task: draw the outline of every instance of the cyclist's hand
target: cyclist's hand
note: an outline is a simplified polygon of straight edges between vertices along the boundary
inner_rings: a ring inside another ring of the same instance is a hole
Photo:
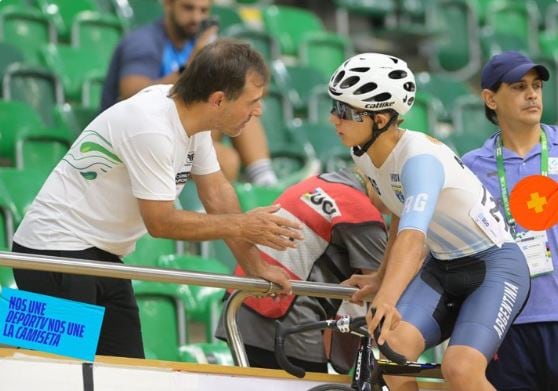
[[[374,331],[381,323],[381,328],[380,335],[376,342],[380,345],[383,345],[391,332],[393,330],[397,327],[401,319],[401,315],[400,314],[395,306],[387,303],[373,303],[371,308],[377,308],[373,317],[372,312],[368,311],[366,318],[369,332],[372,336]]]
[[[356,303],[362,305],[364,301],[371,301],[373,297],[377,292],[380,286],[380,282],[377,277],[377,273],[374,273],[366,275],[354,274],[350,278],[346,280],[340,284],[348,286],[354,286],[360,289],[351,296],[351,302]]]

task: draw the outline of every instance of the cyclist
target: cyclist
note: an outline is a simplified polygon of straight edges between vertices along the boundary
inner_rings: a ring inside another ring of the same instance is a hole
[[[372,303],[377,309],[375,316],[368,315],[368,326],[371,331],[383,320],[383,329],[378,342],[388,341],[395,350],[414,361],[427,348],[434,346],[449,337],[449,345],[442,362],[442,371],[452,390],[493,390],[485,375],[485,369],[526,299],[529,289],[529,273],[525,257],[510,235],[508,226],[491,196],[476,177],[447,146],[426,134],[400,128],[400,116],[408,112],[413,104],[416,87],[413,74],[404,61],[392,56],[375,53],[363,53],[347,59],[333,74],[329,84],[329,93],[334,101],[330,120],[335,126],[342,142],[350,148],[354,161],[369,178],[380,200],[392,213],[387,249],[380,271],[382,278],[378,284],[364,276],[353,277],[346,282],[361,288],[352,298],[359,301],[375,292]],[[394,389],[417,389],[414,378],[387,377],[388,383]]]

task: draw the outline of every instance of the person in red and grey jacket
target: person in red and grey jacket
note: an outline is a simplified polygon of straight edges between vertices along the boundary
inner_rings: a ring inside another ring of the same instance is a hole
[[[377,270],[383,257],[387,239],[386,228],[380,212],[373,205],[369,197],[371,186],[368,180],[354,169],[346,168],[309,178],[287,189],[274,203],[282,205],[278,215],[302,222],[304,238],[296,247],[283,252],[276,251],[268,247],[258,246],[262,258],[271,264],[283,267],[292,280],[303,280],[317,282],[340,283],[348,279],[354,274],[370,274]],[[247,298],[238,313],[237,321],[251,367],[280,368],[274,357],[275,320],[279,319],[287,326],[308,322],[335,318],[341,304],[340,300],[291,295],[281,297]],[[308,371],[327,372],[327,360],[321,331],[311,331],[290,336],[286,349],[286,354],[292,362]],[[216,338],[226,339],[223,315],[216,330]],[[245,275],[240,267],[234,273],[240,276]]]

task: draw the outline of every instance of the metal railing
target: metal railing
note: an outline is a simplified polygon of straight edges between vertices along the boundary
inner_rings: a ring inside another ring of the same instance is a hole
[[[203,286],[239,290],[237,294],[232,295],[225,308],[226,330],[235,363],[241,367],[249,367],[244,347],[236,322],[236,313],[245,298],[249,296],[274,294],[280,290],[279,286],[263,279],[248,277],[241,277],[210,273],[193,272],[181,270],[119,264],[98,261],[27,254],[0,251],[0,266],[6,266],[14,268],[118,278]],[[320,297],[347,300],[356,292],[356,288],[327,283],[319,283],[304,281],[291,281],[293,294],[304,296]]]

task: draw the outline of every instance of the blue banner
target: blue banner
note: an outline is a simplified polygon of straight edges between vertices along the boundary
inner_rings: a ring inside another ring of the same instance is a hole
[[[4,344],[93,361],[97,347],[104,313],[104,307],[29,292],[15,289],[2,288],[0,298],[0,343]]]

